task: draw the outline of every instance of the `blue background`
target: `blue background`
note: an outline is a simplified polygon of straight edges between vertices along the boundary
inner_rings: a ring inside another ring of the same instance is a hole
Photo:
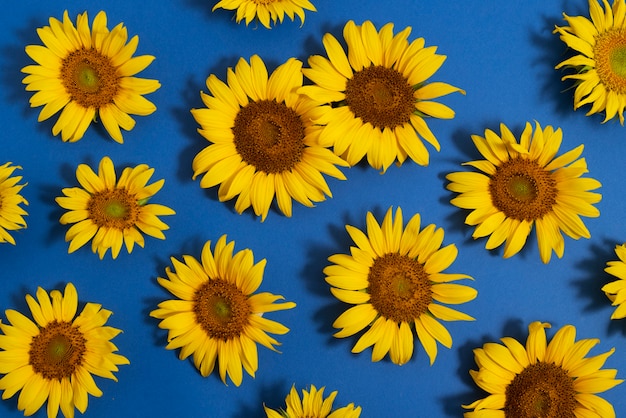
[[[118,383],[97,378],[104,397],[90,398],[87,417],[198,416],[237,418],[264,416],[263,403],[278,409],[293,383],[300,389],[311,384],[340,392],[334,405],[361,404],[364,417],[460,417],[462,406],[486,395],[473,384],[467,371],[475,367],[472,350],[506,335],[526,340],[528,322],[536,320],[551,322],[554,330],[568,323],[577,326],[579,338],[601,338],[592,355],[616,348],[605,367],[619,369],[618,377],[626,376],[626,322],[609,320],[613,309],[599,288],[613,278],[603,271],[608,260],[615,260],[614,247],[626,240],[622,171],[626,129],[613,120],[601,125],[603,116],[584,117],[585,109],[573,112],[572,91],[553,67],[568,55],[565,46],[552,31],[555,24],[563,25],[562,13],[588,15],[587,1],[441,1],[315,0],[318,13],[307,13],[304,25],[288,20],[270,30],[256,24],[235,24],[232,11],[210,11],[215,1],[193,0],[144,2],[124,0],[90,1],[14,1],[0,16],[0,160],[21,165],[27,186],[22,193],[29,201],[28,228],[14,234],[17,244],[0,246],[0,312],[10,308],[29,313],[23,296],[41,286],[48,290],[74,282],[81,302],[98,302],[115,313],[108,323],[125,331],[113,340],[132,364],[120,368]],[[209,73],[225,80],[226,70],[241,58],[259,54],[271,69],[293,56],[305,61],[310,54],[324,54],[321,38],[328,31],[341,39],[343,25],[352,18],[358,25],[368,18],[378,27],[393,21],[397,31],[412,25],[411,39],[422,36],[449,58],[431,81],[444,81],[467,90],[467,96],[455,94],[440,100],[457,111],[456,119],[427,121],[441,144],[441,153],[431,150],[431,164],[425,168],[409,162],[400,167],[393,166],[384,175],[364,164],[343,170],[349,180],[327,179],[334,197],[311,208],[295,205],[292,219],[273,209],[263,224],[248,211],[238,216],[231,202],[219,203],[216,189],[204,190],[192,179],[191,160],[208,143],[196,133],[197,125],[188,110],[202,106],[199,94]],[[451,350],[441,347],[433,367],[418,342],[413,359],[401,368],[386,360],[372,364],[369,350],[357,355],[349,353],[357,338],[333,339],[332,321],[348,307],[332,298],[322,272],[331,253],[346,253],[351,242],[343,225],[365,226],[365,212],[372,211],[380,221],[389,206],[401,206],[406,218],[419,211],[425,224],[434,223],[446,229],[444,244],[456,243],[460,254],[448,272],[470,274],[480,295],[460,309],[475,317],[477,321],[446,323],[455,341]],[[601,217],[584,220],[593,238],[577,241],[566,238],[564,257],[544,266],[539,259],[534,234],[521,253],[505,261],[501,250],[485,251],[485,240],[474,241],[464,219],[467,213],[448,203],[454,195],[445,189],[445,174],[462,170],[460,163],[480,158],[469,137],[506,123],[518,136],[527,120],[564,129],[562,153],[584,143],[590,175],[602,183]],[[261,291],[271,291],[297,303],[297,308],[269,315],[292,329],[280,337],[282,355],[260,347],[257,378],[244,375],[242,386],[224,385],[216,374],[203,379],[190,361],[178,361],[178,352],[165,350],[166,334],[147,314],[170,295],[156,283],[173,256],[199,255],[203,244],[226,233],[237,249],[252,248],[256,260],[268,259]],[[111,140],[101,126],[92,125],[79,143],[64,143],[50,132],[56,118],[37,124],[38,109],[30,109],[20,69],[32,62],[24,52],[24,45],[41,44],[35,29],[48,24],[50,15],[60,19],[67,7],[72,18],[87,9],[91,20],[101,8],[108,13],[109,27],[124,21],[131,35],[140,35],[138,54],[153,54],[157,59],[139,76],[159,79],[163,87],[147,97],[159,107],[154,115],[139,118],[122,146]],[[178,214],[163,218],[170,226],[165,242],[147,237],[145,248],[101,261],[86,247],[68,256],[64,235],[68,228],[57,223],[63,212],[54,201],[64,187],[76,186],[75,169],[80,162],[95,165],[106,154],[119,167],[144,163],[156,168],[154,179],[166,178],[165,186],[152,201],[173,207]],[[626,384],[601,395],[614,404],[618,416],[626,416]],[[18,417],[16,397],[0,403],[0,417]],[[45,416],[45,407],[36,416]]]

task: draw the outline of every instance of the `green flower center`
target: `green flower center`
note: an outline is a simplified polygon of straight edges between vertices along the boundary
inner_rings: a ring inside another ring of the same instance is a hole
[[[58,380],[72,376],[77,368],[83,363],[83,357],[86,350],[86,341],[81,331],[67,322],[60,322],[55,320],[41,329],[39,334],[32,339],[29,352],[30,364],[35,372],[40,374],[45,378],[49,380]]]
[[[84,64],[78,66],[76,75],[77,83],[85,92],[94,93],[98,91],[100,86],[100,79],[97,74],[96,70],[86,63],[82,63]]]
[[[249,322],[249,318],[252,312],[247,296],[235,285],[220,279],[212,279],[204,283],[196,290],[193,302],[193,310],[197,322],[205,331],[209,337],[220,339],[224,341],[240,336]]]
[[[110,59],[94,49],[79,49],[69,53],[61,62],[61,82],[73,101],[85,108],[93,107],[97,109],[111,103],[118,93],[120,77]]]
[[[596,42],[593,48],[596,70],[601,83],[609,90],[622,94],[626,93],[626,31],[619,29],[615,29],[600,34],[596,38]]]
[[[122,230],[134,227],[138,219],[140,211],[140,206],[135,197],[127,192],[126,189],[112,189],[99,192],[92,195],[87,206],[89,217],[98,227],[111,228]]]
[[[516,200],[526,202],[531,201],[536,198],[537,194],[537,188],[536,184],[532,178],[522,174],[520,175],[514,175],[510,177],[508,184],[508,191],[511,197]]]
[[[626,79],[626,45],[620,45],[611,52],[609,60],[611,65],[612,70],[619,76]]]
[[[121,202],[113,200],[108,202],[104,205],[104,211],[106,215],[112,218],[118,219],[122,219],[126,217],[128,213],[129,209],[125,202]]]

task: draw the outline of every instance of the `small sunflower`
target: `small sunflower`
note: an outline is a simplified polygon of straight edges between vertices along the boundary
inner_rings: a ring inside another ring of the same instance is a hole
[[[204,377],[211,374],[217,361],[221,379],[226,384],[226,374],[237,387],[242,383],[242,367],[253,378],[258,367],[257,343],[275,351],[279,343],[266,333],[285,334],[290,330],[278,322],[264,318],[263,313],[294,308],[294,302],[273,303],[284,298],[267,292],[255,293],[262,281],[266,259],[255,264],[252,251],[248,248],[233,254],[235,242],[227,242],[226,234],[218,239],[213,252],[210,240],[204,245],[200,262],[191,256],[183,255],[183,263],[171,257],[174,271],[166,267],[167,279],[159,277],[158,283],[179,299],[163,301],[149,315],[160,320],[159,327],[168,330],[168,343],[166,348],[172,350],[180,348],[179,358],[182,360],[192,355],[195,366]]]
[[[540,417],[581,417],[616,418],[612,404],[597,395],[623,382],[615,378],[617,370],[600,369],[614,350],[592,357],[586,357],[587,353],[600,341],[596,339],[583,339],[575,342],[576,328],[570,324],[559,329],[548,344],[546,340],[545,328],[551,328],[549,323],[534,322],[529,325],[529,334],[525,347],[512,337],[500,338],[503,344],[489,343],[474,350],[475,360],[480,370],[470,370],[470,375],[478,386],[490,395],[463,407],[474,411],[464,413],[464,418],[501,417],[529,418]]]
[[[92,251],[102,259],[109,248],[115,260],[124,243],[129,254],[136,244],[143,247],[144,241],[143,233],[159,239],[165,239],[163,231],[170,228],[157,217],[176,214],[173,210],[163,205],[147,203],[150,198],[160,190],[164,183],[163,179],[147,185],[154,170],[143,163],[135,167],[126,167],[117,181],[114,165],[109,157],[103,157],[100,162],[97,175],[87,164],[80,164],[76,171],[76,177],[82,187],[63,188],[64,196],[55,198],[60,207],[69,210],[59,218],[61,224],[73,224],[66,233],[65,239],[70,242],[68,252],[72,253],[92,239]]]
[[[118,365],[130,364],[128,359],[115,353],[118,349],[110,340],[122,331],[105,325],[112,312],[95,303],[87,303],[80,314],[76,316],[78,304],[77,292],[73,284],[67,283],[63,294],[56,289],[48,293],[39,286],[36,294],[37,300],[30,295],[25,296],[34,321],[19,312],[11,309],[4,311],[10,324],[0,323],[0,373],[5,375],[0,379],[0,388],[3,392],[2,399],[10,398],[20,391],[16,407],[27,416],[34,414],[47,400],[47,417],[52,418],[57,416],[59,408],[66,418],[74,417],[74,408],[84,413],[88,405],[88,395],[99,397],[103,394],[97,386],[92,375],[118,381],[113,373],[118,371]]]
[[[21,166],[14,166],[9,162],[0,166],[0,243],[10,243],[15,245],[15,241],[8,231],[12,231],[26,228],[26,223],[24,219],[27,213],[20,205],[28,205],[27,200],[19,194],[26,184],[17,184],[22,180],[22,176],[11,176],[16,169],[21,169]]]
[[[221,0],[211,9],[214,11],[219,8],[227,10],[236,10],[236,22],[239,23],[245,19],[246,26],[256,18],[260,21],[263,26],[269,29],[271,28],[270,19],[272,24],[276,24],[277,19],[282,24],[285,14],[293,21],[296,15],[300,18],[301,22],[304,23],[305,17],[305,10],[316,12],[315,6],[308,0]]]
[[[550,125],[543,129],[537,122],[535,132],[527,122],[519,142],[504,124],[500,124],[501,136],[490,130],[485,130],[485,137],[471,135],[475,146],[485,159],[464,163],[483,172],[455,172],[445,176],[450,182],[446,187],[459,195],[450,201],[456,207],[473,210],[465,219],[465,223],[472,226],[477,225],[472,236],[476,239],[489,236],[485,246],[491,250],[504,243],[504,257],[508,258],[519,252],[525,244],[533,226],[536,227],[538,245],[541,259],[545,264],[550,261],[552,250],[560,259],[564,251],[564,240],[561,232],[574,239],[589,238],[590,234],[580,217],[599,217],[599,210],[592,205],[601,200],[601,194],[590,192],[602,186],[596,179],[581,177],[588,172],[585,158],[579,158],[583,150],[583,144],[557,157],[562,140],[562,132],[560,128],[555,131]]]
[[[315,84],[299,89],[320,105],[315,121],[324,126],[320,136],[322,146],[331,147],[352,166],[356,164],[365,157],[372,167],[385,171],[395,160],[400,166],[408,157],[423,167],[429,163],[429,154],[422,140],[429,143],[439,152],[440,145],[424,120],[428,117],[449,119],[454,117],[454,111],[447,106],[432,100],[454,92],[465,94],[463,90],[442,82],[426,82],[443,64],[446,56],[436,54],[437,47],[424,47],[424,38],[407,42],[412,27],[406,28],[397,34],[393,34],[393,24],[387,24],[377,31],[371,21],[365,21],[362,26],[357,26],[352,20],[344,26],[343,35],[347,44],[347,55],[335,37],[327,33],[322,39],[328,58],[317,55],[311,56],[308,61],[310,68],[303,69],[303,74]]]
[[[335,320],[332,326],[341,330],[333,335],[338,338],[352,336],[365,328],[369,328],[357,341],[351,352],[358,353],[373,345],[372,361],[380,361],[388,352],[393,363],[400,365],[407,363],[412,358],[414,342],[413,329],[430,359],[430,365],[434,363],[437,353],[437,341],[450,349],[453,340],[447,329],[438,321],[474,320],[470,316],[441,304],[461,304],[474,299],[478,293],[473,288],[451,282],[472,277],[462,274],[441,273],[454,262],[458,252],[454,243],[440,249],[444,236],[444,231],[432,224],[420,230],[420,214],[413,215],[404,229],[401,208],[396,209],[395,221],[390,207],[380,226],[369,211],[366,218],[367,235],[355,227],[346,225],[347,231],[357,246],[351,248],[351,255],[335,254],[328,259],[332,264],[324,269],[326,280],[331,286],[331,292],[337,299],[353,305]]]
[[[332,405],[338,392],[334,390],[327,398],[323,398],[324,386],[318,390],[312,384],[309,391],[302,389],[302,400],[293,385],[285,400],[287,406],[286,410],[281,409],[277,411],[264,406],[265,411],[268,418],[305,418],[309,417],[322,418],[356,418],[360,417],[361,407],[355,407],[353,403],[343,407],[333,410]]]
[[[44,45],[28,45],[25,52],[38,64],[25,66],[21,71],[28,74],[23,80],[27,91],[36,91],[30,100],[31,107],[43,106],[37,121],[44,121],[60,111],[60,115],[52,129],[54,136],[61,134],[62,140],[72,142],[80,140],[91,123],[99,117],[110,136],[118,143],[124,142],[120,128],[129,131],[134,127],[135,121],[130,115],[146,116],[154,112],[157,107],[142,96],[157,90],[160,86],[159,81],[134,77],[153,61],[154,57],[147,55],[133,57],[138,45],[138,35],[128,40],[127,28],[121,22],[109,32],[106,13],[102,11],[96,15],[90,30],[87,12],[78,15],[75,26],[65,10],[62,22],[54,18],[49,19],[50,25],[36,30]]]
[[[603,286],[602,290],[616,308],[611,317],[611,319],[621,319],[626,317],[626,244],[616,246],[615,252],[619,259],[618,261],[609,261],[604,271],[608,273],[618,278],[618,279]]]
[[[240,59],[234,70],[228,68],[227,85],[212,74],[205,82],[212,95],[200,93],[206,108],[190,110],[200,126],[198,132],[211,143],[196,155],[193,161],[194,179],[203,173],[200,186],[206,189],[220,184],[218,195],[220,201],[226,201],[238,196],[234,209],[239,213],[252,206],[255,214],[265,220],[275,195],[279,209],[288,217],[292,215],[292,198],[308,207],[332,195],[322,173],[343,180],[346,176],[336,167],[348,165],[328,149],[318,145],[320,127],[312,123],[316,113],[316,106],[312,101],[295,92],[302,84],[301,62],[293,58],[281,65],[268,77],[267,69],[261,58],[255,55],[250,59],[250,65],[244,58]]]

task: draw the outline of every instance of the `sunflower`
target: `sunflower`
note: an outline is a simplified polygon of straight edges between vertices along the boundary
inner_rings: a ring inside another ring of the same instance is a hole
[[[218,195],[220,201],[226,201],[238,196],[234,209],[240,214],[251,205],[255,214],[264,220],[275,195],[279,209],[288,217],[292,215],[292,198],[307,207],[325,199],[325,195],[332,196],[322,173],[343,180],[346,176],[336,167],[348,165],[328,149],[318,145],[320,128],[310,121],[315,118],[316,106],[312,101],[295,92],[302,84],[301,62],[293,58],[281,65],[268,77],[267,69],[261,58],[255,55],[250,60],[250,64],[242,57],[234,69],[228,68],[227,85],[212,74],[205,82],[212,95],[200,93],[206,108],[190,110],[201,127],[197,131],[211,143],[198,153],[193,161],[194,179],[203,173],[200,186],[206,189],[220,184]]]
[[[603,286],[602,290],[616,308],[611,317],[611,319],[621,319],[626,317],[626,244],[616,246],[615,252],[619,259],[618,261],[609,261],[605,270],[608,273],[618,278],[618,279]]]
[[[285,400],[288,409],[276,411],[264,406],[265,411],[268,418],[305,418],[309,417],[322,418],[356,418],[360,417],[361,407],[355,407],[353,403],[338,409],[332,410],[332,405],[338,392],[334,390],[327,398],[323,398],[324,386],[318,391],[314,385],[311,385],[310,391],[302,389],[302,401],[293,385]]]
[[[26,227],[26,223],[23,217],[28,214],[19,204],[29,205],[27,200],[19,193],[26,184],[17,184],[22,180],[22,176],[11,176],[16,169],[21,169],[21,166],[13,166],[10,161],[0,166],[0,243],[4,243],[8,242],[15,245],[15,241],[8,231],[18,230]]]
[[[504,243],[504,258],[512,257],[522,249],[534,225],[537,230],[537,239],[541,260],[547,264],[553,250],[560,259],[564,251],[564,240],[561,232],[574,239],[589,238],[590,234],[580,217],[598,217],[600,212],[593,205],[601,200],[601,194],[589,192],[602,186],[596,179],[580,177],[588,171],[585,159],[579,158],[583,150],[583,145],[556,157],[563,137],[560,127],[555,131],[550,125],[543,129],[537,122],[535,132],[527,122],[519,142],[504,124],[500,124],[501,136],[488,129],[484,136],[471,135],[475,146],[486,159],[464,163],[483,172],[455,172],[445,176],[450,182],[446,188],[461,194],[451,200],[452,205],[473,211],[464,219],[467,225],[477,226],[473,234],[474,239],[487,236],[486,249],[493,249]]]
[[[168,349],[182,348],[178,357],[182,360],[192,355],[195,366],[204,377],[210,375],[218,361],[220,378],[225,384],[227,374],[237,387],[242,383],[242,367],[253,378],[258,367],[257,343],[275,351],[279,343],[266,333],[285,334],[290,330],[278,322],[264,318],[263,313],[294,308],[294,302],[273,303],[284,298],[267,292],[255,293],[262,281],[266,259],[254,264],[253,251],[246,249],[233,254],[234,242],[228,242],[224,234],[218,240],[212,253],[210,240],[204,245],[200,262],[190,255],[183,255],[183,263],[171,257],[174,271],[166,267],[167,279],[159,277],[158,283],[179,299],[163,301],[149,315],[160,320],[159,327],[168,330]]]
[[[100,162],[97,175],[87,164],[80,164],[76,171],[76,177],[82,188],[76,187],[62,189],[64,196],[55,198],[60,207],[69,210],[60,217],[60,224],[73,224],[66,233],[65,239],[70,242],[68,252],[72,253],[92,239],[92,251],[102,259],[110,247],[114,260],[118,255],[124,243],[130,254],[135,244],[144,247],[144,240],[142,232],[155,238],[166,239],[162,231],[170,228],[157,217],[176,213],[168,207],[157,204],[147,204],[148,200],[161,189],[164,183],[162,179],[148,185],[146,185],[155,170],[142,163],[135,167],[126,167],[117,181],[113,163],[109,157],[103,157]]]
[[[503,345],[496,343],[487,343],[482,348],[474,349],[475,358],[479,371],[471,370],[470,375],[478,386],[491,395],[463,407],[474,411],[463,414],[465,418],[499,417],[531,418],[536,417],[579,417],[616,418],[612,405],[597,395],[623,382],[615,378],[617,370],[600,369],[614,350],[592,357],[585,357],[594,346],[600,342],[596,339],[583,339],[575,342],[576,328],[570,324],[559,329],[548,344],[546,340],[545,328],[551,328],[549,323],[534,322],[529,325],[529,335],[525,347],[512,337],[501,338]]]
[[[54,18],[49,19],[50,25],[36,30],[44,45],[28,45],[25,52],[38,64],[25,66],[21,71],[28,74],[23,80],[27,91],[36,91],[30,100],[31,107],[43,106],[37,121],[44,121],[61,110],[60,116],[51,130],[55,136],[61,133],[62,140],[72,142],[80,140],[91,123],[99,117],[110,136],[117,142],[122,143],[123,139],[120,129],[131,130],[136,123],[130,115],[146,116],[154,112],[157,107],[142,96],[157,90],[161,86],[157,80],[138,78],[134,76],[146,68],[155,57],[147,55],[133,57],[138,45],[138,36],[133,36],[127,44],[128,36],[126,27],[121,23],[109,31],[105,12],[99,12],[94,19],[90,31],[87,13],[78,14],[75,26],[65,10],[62,22]]]
[[[18,409],[28,417],[38,411],[47,399],[47,416],[53,418],[57,416],[59,407],[66,418],[74,417],[74,407],[84,414],[88,404],[88,395],[99,397],[103,394],[97,386],[92,375],[118,381],[113,373],[118,371],[118,365],[130,364],[128,359],[115,353],[118,349],[110,340],[122,331],[104,324],[112,313],[96,303],[87,303],[76,318],[78,299],[77,292],[73,284],[67,283],[63,295],[58,289],[48,293],[39,286],[36,294],[37,300],[30,295],[25,296],[34,322],[19,312],[9,309],[5,313],[10,325],[0,323],[0,373],[5,375],[0,379],[0,388],[3,392],[2,399],[8,399],[21,390],[17,403]]]
[[[432,224],[420,230],[420,214],[414,215],[403,230],[402,210],[397,208],[394,221],[390,207],[380,226],[369,211],[366,218],[367,234],[348,224],[346,230],[357,246],[350,249],[351,255],[335,254],[328,259],[332,264],[324,269],[327,283],[331,285],[331,292],[337,299],[353,305],[335,320],[332,326],[341,330],[333,335],[338,338],[351,336],[364,329],[369,328],[357,341],[351,352],[358,353],[373,345],[372,361],[379,361],[389,352],[392,363],[403,365],[412,358],[414,341],[413,327],[432,364],[437,356],[437,341],[450,349],[453,339],[447,330],[439,321],[473,320],[474,318],[437,302],[448,304],[461,304],[476,298],[477,292],[473,288],[451,282],[472,277],[462,274],[442,273],[456,258],[458,252],[454,243],[440,249],[444,236],[444,231]]]
[[[431,100],[455,92],[466,94],[463,90],[442,82],[426,82],[441,66],[447,56],[435,54],[437,47],[424,47],[424,38],[419,38],[409,43],[407,39],[411,31],[409,26],[394,36],[392,23],[387,24],[378,32],[371,21],[365,21],[362,26],[357,26],[352,20],[344,26],[343,35],[347,44],[347,55],[335,37],[327,33],[322,39],[328,58],[317,55],[311,56],[308,61],[310,68],[303,69],[303,74],[315,84],[298,90],[315,100],[319,107],[315,121],[324,126],[320,136],[322,146],[331,147],[352,166],[367,156],[367,160],[372,167],[385,171],[395,160],[400,166],[408,157],[420,165],[428,165],[429,154],[422,140],[430,143],[438,152],[441,147],[426,123],[425,118],[430,117],[449,119],[454,117],[454,111],[441,103]]]
[[[277,20],[282,24],[285,14],[293,21],[296,14],[304,24],[305,16],[305,10],[316,12],[315,6],[308,0],[221,0],[211,9],[214,11],[219,8],[230,10],[236,10],[236,22],[239,23],[245,19],[246,26],[257,17],[263,26],[270,29],[270,19],[274,25]]]

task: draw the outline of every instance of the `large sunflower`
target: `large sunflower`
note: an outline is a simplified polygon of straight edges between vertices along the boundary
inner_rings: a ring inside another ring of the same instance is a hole
[[[97,175],[87,164],[80,164],[76,171],[76,177],[82,188],[78,187],[66,188],[62,190],[64,196],[56,198],[56,202],[63,208],[69,210],[60,217],[60,224],[73,224],[66,233],[65,239],[70,242],[68,252],[72,253],[92,239],[92,251],[102,259],[109,248],[115,260],[124,243],[129,254],[136,244],[143,247],[144,241],[143,233],[159,239],[166,239],[162,231],[170,228],[158,218],[158,216],[175,214],[173,210],[163,205],[147,203],[150,198],[160,190],[164,183],[163,179],[147,185],[154,170],[143,163],[135,167],[126,167],[117,181],[114,165],[109,157],[105,157],[100,161]]]
[[[264,406],[265,411],[268,418],[305,418],[309,417],[322,418],[356,418],[360,417],[361,407],[356,407],[351,403],[344,407],[333,410],[332,405],[338,392],[334,391],[326,398],[323,397],[324,387],[318,390],[312,384],[310,390],[302,389],[302,400],[293,385],[285,400],[288,409],[277,411]]]
[[[20,205],[28,205],[27,200],[19,193],[26,184],[17,184],[22,180],[22,176],[11,176],[16,169],[22,169],[18,166],[14,166],[9,162],[0,166],[0,243],[10,243],[15,245],[15,240],[8,231],[12,231],[26,228],[26,223],[24,219],[27,213]]]
[[[316,11],[315,6],[308,0],[221,0],[211,9],[214,11],[219,8],[230,10],[236,10],[236,22],[238,23],[245,19],[246,26],[257,17],[262,25],[269,29],[270,22],[275,25],[277,20],[282,24],[285,14],[293,21],[296,15],[300,18],[301,22],[304,23],[305,17],[305,10]]]
[[[77,317],[78,296],[74,284],[68,283],[63,294],[56,289],[48,293],[39,286],[36,294],[37,300],[28,294],[26,299],[34,321],[15,310],[6,310],[5,314],[10,324],[0,323],[0,373],[5,374],[0,380],[0,388],[3,392],[2,399],[8,399],[20,391],[16,407],[27,416],[34,414],[47,401],[47,417],[52,418],[57,417],[59,407],[66,418],[74,417],[74,408],[84,413],[88,405],[88,395],[99,397],[103,394],[91,375],[117,380],[113,373],[118,371],[118,365],[129,364],[128,359],[115,353],[118,349],[111,341],[121,330],[105,325],[112,312],[95,303],[87,303]]]
[[[608,273],[618,278],[615,281],[608,283],[602,287],[602,291],[606,294],[609,299],[616,308],[612,314],[610,319],[621,319],[626,317],[626,244],[616,246],[615,252],[619,259],[616,261],[609,261],[605,270]]]
[[[127,44],[128,36],[126,27],[121,23],[109,31],[105,12],[101,11],[96,15],[90,30],[87,12],[78,15],[75,26],[65,10],[62,22],[54,18],[49,19],[50,25],[36,30],[44,45],[28,45],[25,52],[38,64],[25,66],[21,71],[28,74],[23,80],[27,90],[36,92],[30,99],[31,107],[44,106],[37,119],[43,122],[61,110],[60,116],[52,128],[53,135],[61,134],[62,141],[79,141],[91,123],[99,117],[110,136],[119,143],[124,142],[120,128],[128,131],[134,127],[135,121],[130,115],[146,116],[154,112],[157,107],[142,96],[157,90],[161,86],[157,80],[138,78],[134,76],[146,68],[155,57],[147,55],[133,57],[138,45],[138,36],[133,36]]]
[[[343,35],[347,44],[347,55],[335,37],[327,33],[322,39],[328,58],[317,55],[311,56],[308,61],[311,68],[303,68],[303,74],[315,84],[299,90],[319,103],[316,122],[324,126],[320,136],[322,146],[333,147],[336,154],[342,156],[350,165],[354,165],[366,156],[370,166],[384,171],[395,161],[401,165],[408,157],[420,165],[428,165],[429,154],[422,140],[429,143],[438,151],[441,147],[426,123],[425,118],[430,117],[448,119],[454,117],[454,111],[441,103],[431,100],[455,92],[466,94],[463,90],[442,82],[427,83],[428,79],[440,68],[447,56],[435,54],[437,47],[424,47],[424,38],[419,38],[409,43],[407,39],[411,30],[409,26],[394,36],[392,23],[383,26],[378,33],[371,21],[365,21],[362,26],[358,26],[351,20],[344,26]]]
[[[351,255],[335,254],[328,258],[333,264],[324,269],[326,280],[331,286],[331,293],[341,301],[354,305],[336,319],[332,326],[342,329],[333,335],[339,338],[351,336],[366,328],[369,328],[357,341],[351,352],[358,353],[373,345],[372,361],[379,361],[389,352],[392,363],[403,365],[412,358],[414,342],[413,329],[430,359],[431,366],[437,355],[437,341],[450,349],[453,340],[447,329],[438,321],[473,320],[470,316],[440,304],[461,304],[476,298],[477,292],[473,288],[451,282],[472,277],[462,274],[451,274],[441,272],[452,264],[458,252],[454,243],[440,249],[444,236],[444,231],[432,224],[420,230],[420,214],[413,215],[404,229],[401,208],[396,209],[395,221],[390,207],[379,226],[371,212],[366,213],[367,234],[348,224],[346,228],[357,247],[351,247]]]
[[[228,68],[227,85],[212,74],[205,82],[212,95],[201,93],[201,97],[207,108],[190,110],[201,127],[197,131],[211,143],[198,153],[193,161],[194,179],[203,173],[200,186],[206,189],[220,184],[218,195],[221,202],[238,196],[234,209],[240,214],[251,205],[255,214],[265,220],[275,195],[279,209],[287,216],[292,215],[292,198],[306,206],[325,199],[325,195],[332,196],[322,173],[341,179],[346,178],[336,166],[348,165],[328,149],[318,145],[320,128],[312,123],[316,113],[316,106],[312,101],[295,92],[302,84],[301,62],[293,58],[281,65],[268,77],[267,69],[261,58],[255,55],[250,60],[250,65],[244,58],[240,59],[234,70]]]
[[[257,343],[275,351],[279,343],[266,333],[285,334],[290,330],[278,322],[264,318],[263,313],[294,308],[294,302],[274,303],[284,297],[266,292],[255,293],[262,281],[266,259],[255,264],[252,250],[246,249],[233,254],[234,242],[228,242],[224,234],[218,240],[212,252],[210,240],[204,245],[200,262],[191,256],[183,255],[183,263],[171,257],[174,271],[166,267],[167,278],[158,278],[158,283],[179,299],[163,301],[150,315],[161,320],[158,327],[169,330],[167,349],[181,349],[178,357],[182,360],[193,354],[193,362],[203,377],[211,374],[217,361],[221,379],[226,384],[226,374],[237,387],[242,383],[242,368],[253,377],[258,368]]]
[[[580,217],[598,217],[600,212],[593,205],[601,200],[601,194],[589,192],[602,186],[596,179],[580,177],[588,171],[585,159],[579,158],[583,150],[583,144],[557,157],[562,138],[562,132],[560,128],[555,131],[550,125],[543,129],[537,122],[535,132],[527,122],[519,142],[504,124],[500,124],[501,136],[490,130],[485,130],[485,137],[471,135],[475,146],[485,159],[464,163],[483,172],[455,172],[445,176],[450,182],[446,188],[461,195],[450,200],[452,204],[460,208],[473,210],[465,219],[467,225],[477,226],[472,236],[476,239],[487,236],[486,249],[493,249],[504,243],[504,258],[511,257],[521,250],[534,225],[537,231],[537,239],[541,258],[544,263],[550,262],[552,250],[560,259],[564,251],[564,240],[561,232],[574,239],[589,238],[590,234]]]
[[[534,322],[529,325],[529,334],[525,347],[512,337],[500,338],[503,344],[489,343],[474,350],[475,360],[479,369],[470,371],[470,375],[478,386],[490,394],[485,398],[463,407],[474,411],[463,414],[465,418],[530,418],[538,417],[555,418],[560,417],[615,418],[614,409],[610,403],[596,395],[623,382],[615,378],[617,371],[601,368],[614,349],[602,354],[586,358],[587,354],[600,341],[596,339],[583,339],[575,342],[576,328],[571,325],[567,325],[558,330],[550,342],[546,340],[545,328],[551,328],[549,323]]]

